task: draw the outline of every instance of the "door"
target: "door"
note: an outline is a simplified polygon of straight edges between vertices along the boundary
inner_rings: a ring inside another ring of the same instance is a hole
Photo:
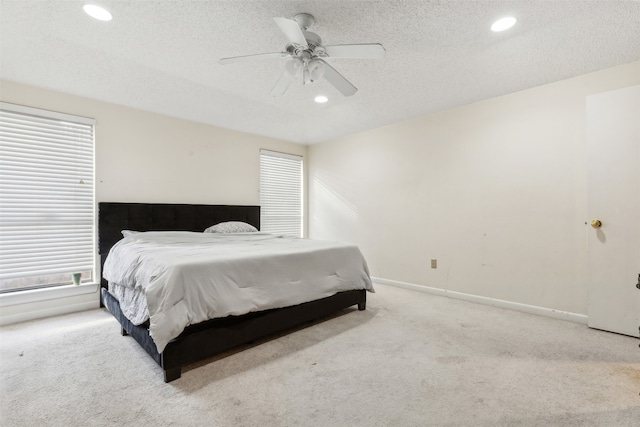
[[[636,288],[640,271],[640,85],[587,97],[587,118],[588,228],[588,323],[590,327],[638,337],[640,322],[640,289]],[[595,224],[591,226],[593,220],[600,220],[602,225]]]

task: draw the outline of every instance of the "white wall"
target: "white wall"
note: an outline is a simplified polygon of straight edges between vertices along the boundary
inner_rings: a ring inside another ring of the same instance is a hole
[[[306,146],[225,129],[75,96],[50,91],[6,81],[0,81],[0,96],[3,101],[88,117],[96,119],[96,201],[193,203],[214,204],[259,204],[259,152],[260,148],[306,156]]]
[[[586,187],[585,96],[640,83],[640,62],[629,64],[430,115],[309,147],[309,234],[311,238],[347,240],[358,244],[368,261],[372,276],[586,315]],[[431,258],[438,259],[438,269],[430,269]]]
[[[1,80],[0,85],[0,97],[2,101],[96,119],[95,167],[96,175],[96,201],[127,202],[150,202],[259,205],[259,152],[260,148],[306,156],[306,146],[215,127],[61,93]],[[41,302],[36,305],[4,306],[0,312],[0,324],[4,319],[27,319],[23,314],[30,311],[57,314],[64,311],[51,312],[52,305],[59,307],[69,306],[71,311],[98,305],[97,293],[84,294],[83,299],[65,297]]]

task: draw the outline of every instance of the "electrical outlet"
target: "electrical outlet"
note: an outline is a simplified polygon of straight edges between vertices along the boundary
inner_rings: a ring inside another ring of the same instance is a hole
[[[436,269],[437,267],[437,259],[431,259],[431,268]]]

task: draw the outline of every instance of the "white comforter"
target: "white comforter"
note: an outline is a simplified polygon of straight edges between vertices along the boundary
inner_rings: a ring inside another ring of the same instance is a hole
[[[168,342],[179,335],[186,326],[214,318],[294,305],[330,296],[341,291],[360,289],[373,290],[366,263],[357,246],[334,242],[283,237],[265,233],[249,233],[227,234],[181,232],[144,232],[126,237],[113,246],[104,264],[103,277],[110,282],[132,288],[142,287],[146,296],[150,322],[150,334],[156,344],[158,352],[162,352]]]

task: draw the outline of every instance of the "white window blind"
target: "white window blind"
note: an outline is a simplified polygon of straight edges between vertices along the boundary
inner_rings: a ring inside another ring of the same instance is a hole
[[[260,194],[261,216],[261,230],[269,233],[299,237],[303,236],[303,181],[302,177],[303,167],[303,158],[299,156],[263,150],[260,153]]]
[[[81,272],[84,280],[91,279],[94,263],[94,120],[0,102],[0,291],[29,288],[39,286],[71,283],[71,274]]]

